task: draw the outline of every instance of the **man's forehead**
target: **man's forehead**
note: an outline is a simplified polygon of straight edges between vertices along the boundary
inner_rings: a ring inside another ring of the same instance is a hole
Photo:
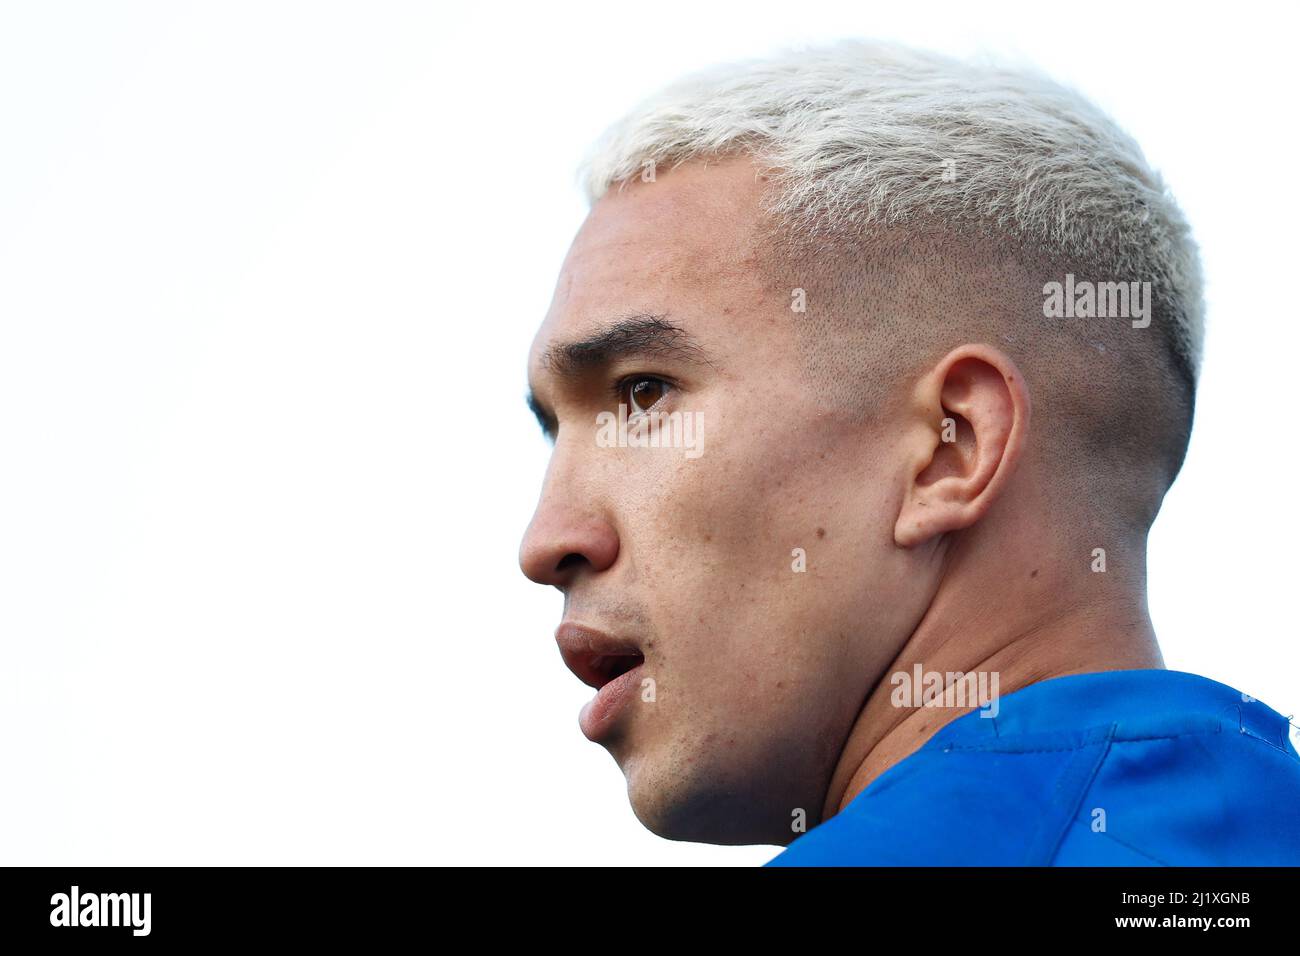
[[[758,284],[755,253],[761,185],[749,160],[733,159],[717,163],[689,163],[656,177],[653,182],[634,181],[621,190],[613,189],[596,203],[577,234],[560,271],[552,303],[533,344],[530,366],[534,368],[546,350],[560,343],[587,338],[626,312],[653,313],[668,311],[685,315],[698,310],[679,307],[726,298]]]

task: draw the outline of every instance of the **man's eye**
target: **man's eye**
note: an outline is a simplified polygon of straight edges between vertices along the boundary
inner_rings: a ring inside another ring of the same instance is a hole
[[[638,376],[623,380],[619,386],[619,400],[628,406],[629,414],[648,411],[664,397],[669,389],[669,384],[657,378],[646,376]]]

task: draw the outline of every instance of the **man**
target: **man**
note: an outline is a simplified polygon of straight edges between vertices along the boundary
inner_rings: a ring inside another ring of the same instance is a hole
[[[530,403],[555,444],[541,497],[520,549],[523,572],[566,596],[557,639],[567,665],[598,692],[579,722],[620,764],[637,818],[670,840],[789,845],[774,864],[1300,864],[1300,760],[1277,711],[1211,679],[1165,669],[1145,604],[1145,536],[1187,450],[1202,336],[1201,274],[1187,223],[1134,143],[1080,97],[1038,76],[875,44],[844,43],[695,75],[644,104],[607,134],[586,167],[591,212],[574,240],[529,359]]]

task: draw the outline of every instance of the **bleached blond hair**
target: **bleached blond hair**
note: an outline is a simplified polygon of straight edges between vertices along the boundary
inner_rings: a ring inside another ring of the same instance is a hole
[[[1151,282],[1173,367],[1193,392],[1201,361],[1203,334],[1202,283],[1197,249],[1183,214],[1132,138],[1082,96],[1033,70],[962,60],[885,43],[851,40],[707,70],[684,78],[638,106],[606,133],[586,159],[581,174],[589,202],[641,176],[649,163],[663,171],[688,161],[744,153],[763,167],[775,183],[767,209],[791,233],[811,237],[926,222],[981,229],[1013,238],[1031,253]]]

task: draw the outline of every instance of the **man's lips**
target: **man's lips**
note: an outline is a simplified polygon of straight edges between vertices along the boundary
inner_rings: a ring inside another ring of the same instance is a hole
[[[589,740],[596,742],[607,736],[623,709],[633,696],[645,657],[635,643],[576,623],[566,622],[557,629],[556,636],[563,659],[572,672],[587,684],[598,689],[596,696],[583,707],[579,717],[580,728]]]
[[[636,644],[629,640],[612,636],[581,624],[566,622],[557,627],[556,638],[565,665],[582,681],[593,688],[600,689],[613,680],[643,663],[644,655]]]

